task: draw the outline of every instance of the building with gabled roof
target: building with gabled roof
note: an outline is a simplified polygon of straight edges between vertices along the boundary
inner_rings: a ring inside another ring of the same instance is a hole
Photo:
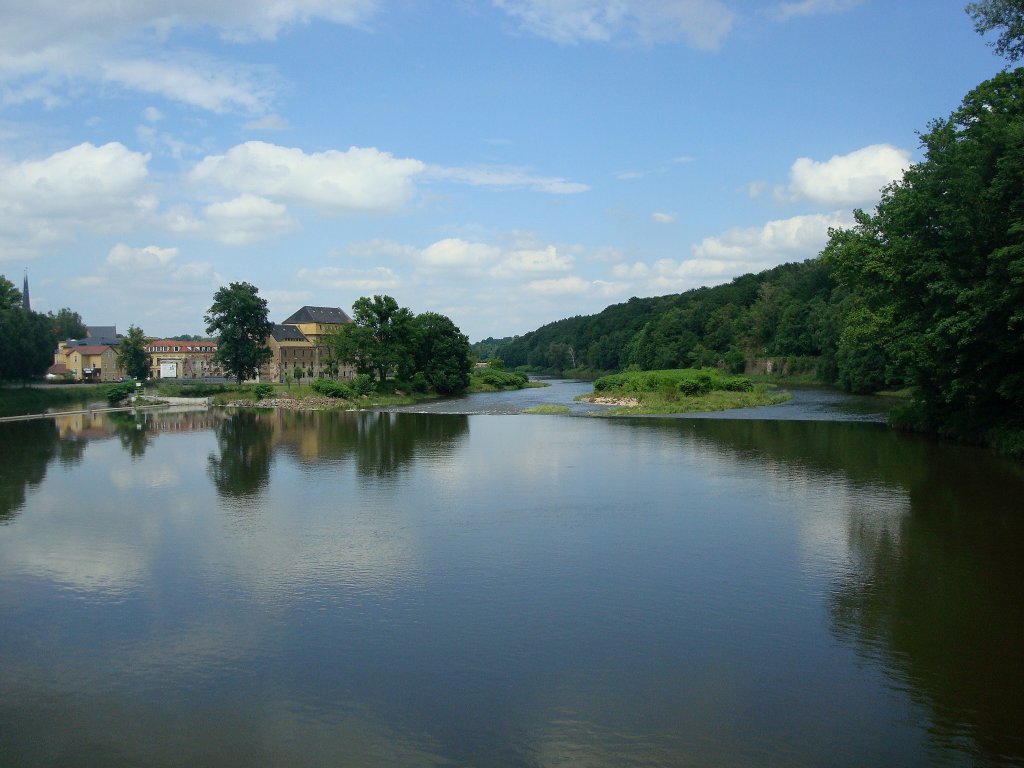
[[[328,340],[330,336],[352,322],[351,318],[341,308],[304,306],[280,324],[275,324],[267,343],[273,354],[261,374],[281,383],[294,376],[296,370],[302,371],[299,378],[324,376],[327,372],[329,359],[331,355]],[[341,378],[352,378],[356,373],[350,366],[340,365],[336,374]]]

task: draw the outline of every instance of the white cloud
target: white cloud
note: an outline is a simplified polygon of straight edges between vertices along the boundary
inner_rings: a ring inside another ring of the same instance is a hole
[[[476,270],[495,262],[500,258],[501,250],[495,246],[479,243],[473,243],[457,238],[449,238],[434,243],[421,251],[416,259],[422,267],[429,268],[469,270]]]
[[[137,59],[108,61],[102,65],[104,79],[131,89],[157,95],[219,113],[235,110],[259,113],[270,100],[272,94],[266,87],[254,82],[251,74],[223,63],[204,61],[194,57],[189,63]]]
[[[65,79],[99,80],[107,77],[128,86],[200,106],[213,103],[218,111],[235,106],[251,109],[249,100],[264,95],[261,86],[239,87],[237,75],[226,75],[224,63],[206,62],[201,68],[177,66],[176,70],[146,68],[147,62],[159,57],[173,31],[214,29],[226,40],[273,39],[282,28],[316,19],[354,26],[364,25],[376,11],[378,0],[219,0],[213,4],[202,0],[136,0],[126,3],[115,0],[40,0],[30,3],[4,2],[0,37],[0,82],[19,83],[5,94],[5,100],[40,100],[51,102],[60,98],[54,92],[66,85]],[[152,52],[146,61],[124,61],[125,53],[142,48]],[[199,87],[195,93],[188,92],[188,81]]]
[[[500,167],[451,168],[432,166],[427,169],[428,177],[441,180],[458,182],[478,186],[486,186],[528,190],[552,194],[576,194],[588,191],[590,187],[586,184],[570,181],[562,178],[537,176],[524,169]]]
[[[295,222],[289,217],[285,206],[251,194],[244,194],[229,201],[214,203],[205,207],[203,212],[211,233],[216,239],[226,244],[237,245],[246,244],[288,232],[295,228]]]
[[[673,213],[660,212],[656,212],[651,214],[651,220],[656,223],[665,224],[669,224],[675,222],[677,218],[677,215]]]
[[[630,292],[645,295],[655,295],[679,292],[702,286],[724,283],[742,274],[761,271],[785,262],[800,261],[816,256],[827,242],[829,227],[849,226],[852,222],[852,215],[843,211],[834,213],[802,216],[768,222],[762,226],[730,229],[720,235],[706,238],[691,248],[692,258],[679,260],[662,259],[649,263],[641,261],[617,264],[610,270],[613,277],[628,284]]]
[[[413,178],[424,170],[424,164],[415,159],[400,159],[374,148],[353,147],[344,152],[336,150],[308,154],[301,150],[257,141],[252,141],[232,147],[226,154],[206,157],[191,171],[192,181],[213,183],[227,189],[310,206],[331,213],[392,211],[401,207],[415,192]]]
[[[320,267],[315,269],[303,268],[297,272],[297,279],[315,286],[319,289],[327,288],[339,290],[352,290],[366,292],[393,290],[401,285],[401,278],[389,267],[379,267],[367,269],[360,269],[336,267]]]
[[[79,232],[121,230],[149,216],[157,208],[157,199],[149,190],[148,155],[129,150],[121,144],[115,142],[100,146],[84,143],[41,159],[10,163],[0,162],[0,246],[0,253],[30,254],[55,243],[72,241]]]
[[[715,51],[731,30],[735,16],[722,0],[493,0],[495,5],[520,22],[524,30],[556,42],[570,44],[589,42],[637,43],[646,45],[684,41],[697,48]]]
[[[243,128],[249,131],[283,131],[288,129],[290,125],[287,119],[277,114],[270,114],[246,123]]]
[[[492,271],[492,275],[501,276],[520,274],[534,274],[540,272],[564,272],[572,268],[574,260],[571,255],[559,253],[557,248],[553,245],[549,245],[543,248],[516,250],[510,252],[503,257],[500,264]]]
[[[784,21],[792,18],[845,11],[862,4],[863,0],[794,0],[786,2],[782,2],[767,12],[770,17],[780,21]]]
[[[817,255],[827,242],[827,234],[830,227],[847,226],[852,223],[852,215],[846,212],[798,216],[787,219],[770,221],[759,227],[733,228],[718,236],[708,237],[692,247],[694,258],[735,262],[749,268],[761,269],[778,264],[782,260],[803,260]]]
[[[140,248],[135,248],[119,242],[111,248],[106,259],[106,264],[110,266],[128,268],[148,268],[166,265],[178,255],[178,248],[163,248],[153,245]]]
[[[862,148],[845,155],[834,156],[826,161],[816,161],[806,157],[797,159],[790,168],[790,181],[787,192],[791,199],[802,199],[829,206],[850,206],[875,202],[879,199],[880,190],[890,182],[899,178],[910,163],[910,152],[888,144],[878,144]]]

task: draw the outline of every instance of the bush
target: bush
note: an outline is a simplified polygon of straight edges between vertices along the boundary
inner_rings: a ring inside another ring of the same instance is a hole
[[[322,379],[317,379],[310,384],[311,389],[324,396],[339,399],[353,399],[356,393],[352,387],[346,383],[332,380]]]
[[[267,399],[273,395],[274,391],[273,385],[266,383],[259,383],[254,385],[252,389],[254,396],[257,401]]]
[[[485,369],[474,374],[483,384],[497,388],[520,388],[526,385],[528,381],[528,377],[524,374],[519,372],[512,372],[493,369]]]
[[[357,374],[351,382],[351,386],[356,395],[361,396],[366,396],[374,391],[374,380],[369,374]]]
[[[129,398],[136,391],[135,382],[131,381],[112,384],[106,388],[104,393],[108,402],[113,406]]]
[[[750,379],[738,377],[731,377],[723,380],[722,387],[725,391],[744,392],[753,391],[754,387],[753,383]]]

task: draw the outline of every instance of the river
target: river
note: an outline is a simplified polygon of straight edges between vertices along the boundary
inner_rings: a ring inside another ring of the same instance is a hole
[[[586,385],[557,381],[550,387],[441,401],[411,412],[196,411],[77,415],[0,426],[0,765],[33,766],[385,766],[1024,766],[1024,509],[1024,471],[989,452],[900,435],[880,424],[880,403],[801,389],[789,404],[704,418],[593,418],[571,398]],[[524,408],[555,403],[571,405],[567,416],[519,415]]]

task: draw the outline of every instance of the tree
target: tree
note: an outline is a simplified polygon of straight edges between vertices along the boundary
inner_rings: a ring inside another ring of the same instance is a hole
[[[353,323],[335,334],[329,341],[334,359],[354,365],[359,373],[374,374],[379,382],[384,382],[390,374],[396,374],[401,378],[407,378],[413,371],[411,348],[413,316],[409,309],[400,307],[395,299],[386,295],[375,295],[372,299],[364,296],[353,303]]]
[[[47,314],[51,327],[51,331],[57,342],[69,339],[80,339],[86,337],[87,329],[79,313],[64,307],[55,316],[51,312]]]
[[[15,308],[20,308],[22,305],[22,294],[11,281],[7,280],[3,275],[0,275],[0,310]]]
[[[13,381],[22,381],[43,374],[53,361],[54,341],[50,333],[49,325],[46,315],[24,310],[20,305],[0,309],[0,380]]]
[[[215,358],[239,384],[244,380],[256,376],[261,365],[270,359],[272,353],[265,342],[274,327],[268,318],[267,301],[258,295],[258,289],[246,281],[220,288],[215,294],[213,303],[204,317],[207,333],[217,335],[218,349]]]
[[[967,438],[984,438],[989,430],[1024,433],[1024,68],[1002,73],[974,88],[948,120],[936,120],[922,137],[926,160],[908,169],[902,178],[885,189],[874,216],[861,213],[851,235],[833,235],[830,247],[837,260],[840,283],[864,296],[872,316],[860,314],[857,321],[881,332],[887,354],[905,370],[915,388],[921,426]]]
[[[1016,61],[1024,55],[1024,0],[981,0],[967,4],[965,9],[975,22],[975,30],[981,35],[994,30],[1001,30],[999,37],[992,45],[998,55],[1006,57],[1009,61]]]
[[[469,340],[447,316],[432,312],[416,315],[413,325],[413,362],[416,371],[423,373],[429,385],[437,392],[443,394],[460,394],[468,388],[470,379]]]
[[[146,380],[149,375],[151,362],[150,355],[146,350],[146,338],[142,330],[132,324],[126,334],[121,340],[117,353],[117,365],[127,376],[140,381]]]

